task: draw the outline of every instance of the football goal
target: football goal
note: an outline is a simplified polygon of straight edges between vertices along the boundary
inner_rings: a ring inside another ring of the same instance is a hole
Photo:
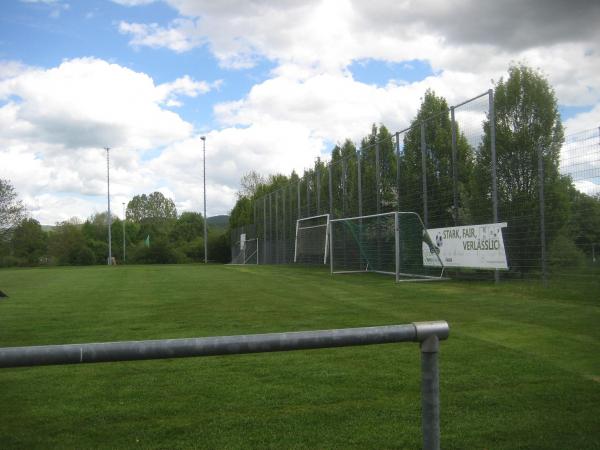
[[[444,266],[439,256],[439,250],[432,241],[419,215],[413,212],[392,212],[380,214],[330,220],[330,266],[332,274],[345,273],[372,272],[394,275],[397,281],[418,281],[443,279]],[[425,266],[424,261],[424,253],[428,257],[434,256],[439,262],[439,267]]]
[[[329,252],[328,248],[329,244],[330,218],[330,214],[325,214],[299,219],[296,221],[296,232],[294,252],[294,263],[319,264],[326,264]]]
[[[259,242],[258,238],[246,239],[246,234],[240,234],[240,240],[234,244],[231,264],[259,264]]]

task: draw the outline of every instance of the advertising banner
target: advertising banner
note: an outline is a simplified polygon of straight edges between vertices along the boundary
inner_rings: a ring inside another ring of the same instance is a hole
[[[423,243],[423,265],[439,267],[440,263],[435,253],[437,253],[444,267],[455,267],[485,269],[508,269],[506,254],[503,241],[502,228],[507,227],[507,223],[496,223],[431,229],[427,230],[432,245],[427,244],[425,239]]]

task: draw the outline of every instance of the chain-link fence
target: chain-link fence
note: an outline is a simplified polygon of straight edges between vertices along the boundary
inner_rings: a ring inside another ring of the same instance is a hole
[[[600,128],[569,136],[562,141],[562,135],[510,142],[495,118],[493,90],[458,105],[449,107],[443,102],[425,116],[417,118],[410,127],[393,134],[377,128],[356,147],[351,141],[335,147],[327,164],[319,160],[300,178],[264,196],[253,199],[254,215],[253,237],[258,238],[260,250],[258,260],[259,264],[284,264],[293,262],[297,219],[327,214],[333,219],[384,213],[394,211],[409,211],[418,213],[428,229],[507,222],[502,231],[508,270],[495,271],[447,267],[449,276],[508,277],[546,277],[566,266],[578,274],[593,273],[596,261],[600,258]],[[239,241],[239,231],[233,231],[232,243]]]

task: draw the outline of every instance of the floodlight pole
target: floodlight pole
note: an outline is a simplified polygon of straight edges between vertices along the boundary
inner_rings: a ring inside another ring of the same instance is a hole
[[[122,203],[123,207],[123,262],[127,261],[126,260],[126,233],[126,228],[125,224],[126,218],[126,213],[125,204],[124,202]]]
[[[208,227],[206,212],[206,163],[205,165],[206,158],[205,149],[206,137],[201,135],[201,139],[203,142],[203,185],[204,207],[204,263],[206,264],[208,260],[207,256],[208,254],[207,250],[208,248],[207,227]]]
[[[107,264],[110,265],[112,264],[111,231],[112,222],[111,218],[110,199],[110,176],[109,155],[110,147],[105,147],[107,159],[107,196],[108,214],[107,218],[108,228],[108,257]]]

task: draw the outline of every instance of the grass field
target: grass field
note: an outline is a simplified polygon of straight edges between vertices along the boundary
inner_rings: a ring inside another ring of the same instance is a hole
[[[0,288],[11,296],[0,302],[0,347],[10,346],[192,337],[380,325],[444,319],[451,324],[451,338],[440,345],[442,444],[444,449],[600,449],[600,279],[583,285],[563,280],[543,290],[537,283],[509,282],[496,286],[488,282],[394,283],[390,277],[364,275],[330,276],[326,270],[282,267],[180,265],[0,270]],[[254,355],[11,369],[0,369],[0,449],[25,448],[420,448],[420,356],[417,343],[388,345]]]

